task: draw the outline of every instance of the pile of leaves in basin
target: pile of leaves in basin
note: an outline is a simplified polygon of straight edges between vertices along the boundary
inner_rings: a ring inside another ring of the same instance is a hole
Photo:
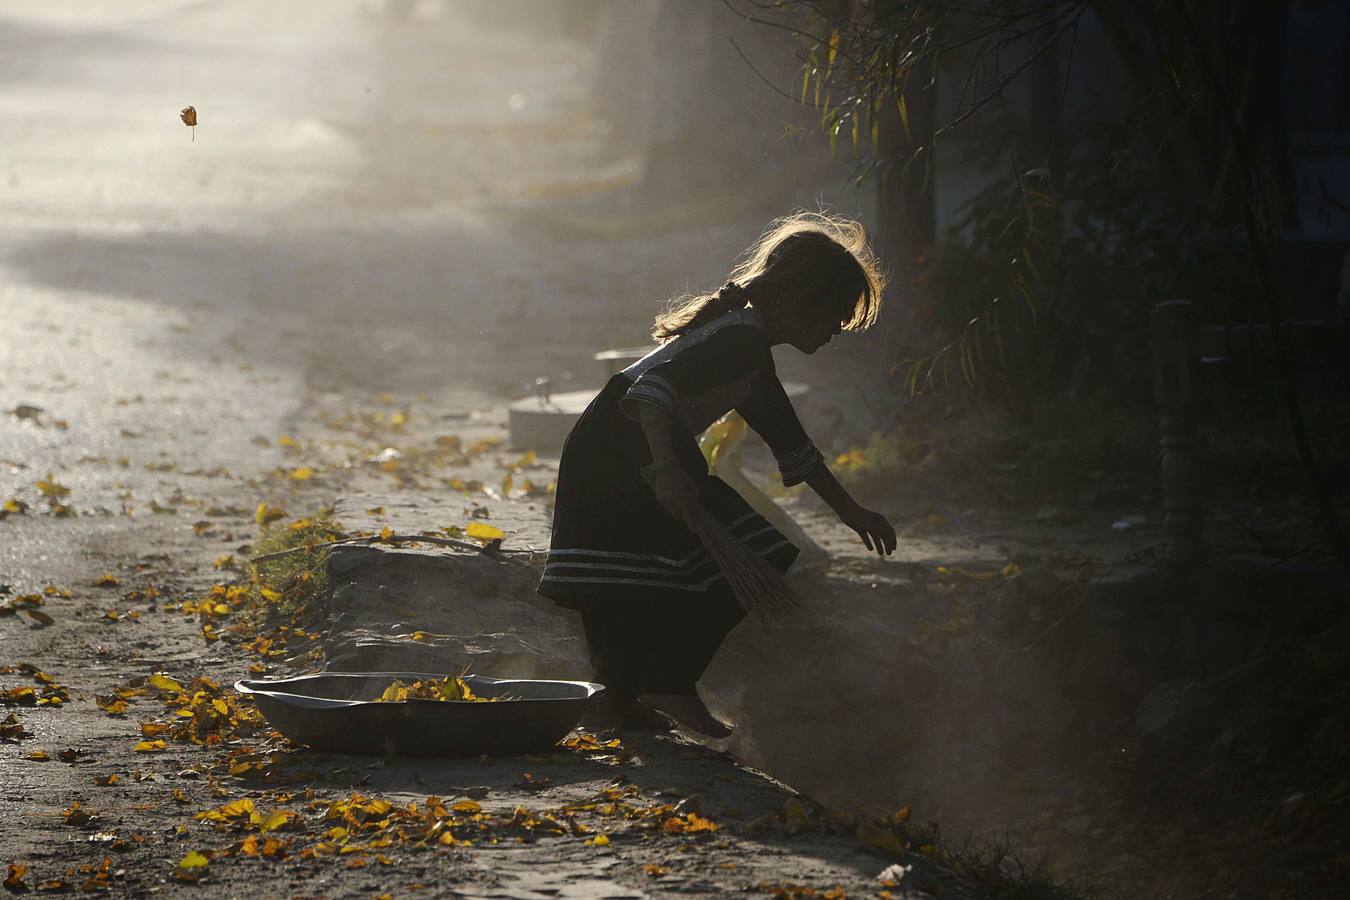
[[[374,702],[403,702],[409,699],[418,699],[455,702],[492,702],[500,698],[481,697],[475,694],[463,677],[451,675],[443,679],[418,680],[408,684],[396,678]]]

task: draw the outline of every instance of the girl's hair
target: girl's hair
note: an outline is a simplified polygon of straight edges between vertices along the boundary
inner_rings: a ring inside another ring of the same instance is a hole
[[[837,314],[843,330],[862,331],[876,322],[885,278],[867,242],[863,227],[852,219],[801,210],[772,222],[762,236],[743,254],[723,287],[715,292],[677,298],[655,319],[652,338],[663,343],[747,303],[749,290],[754,286],[757,305],[795,310],[832,301],[838,303]]]

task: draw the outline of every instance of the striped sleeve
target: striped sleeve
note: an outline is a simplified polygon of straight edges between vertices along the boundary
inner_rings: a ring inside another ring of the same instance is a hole
[[[792,486],[806,481],[825,464],[823,456],[805,432],[791,403],[775,372],[769,369],[759,380],[751,396],[737,408],[745,421],[765,442],[773,452],[785,486]]]
[[[671,381],[659,374],[652,372],[647,372],[639,377],[626,392],[624,399],[633,403],[649,404],[658,408],[673,416],[679,394]]]
[[[785,486],[791,486],[807,481],[824,463],[823,455],[809,439],[805,444],[783,455],[774,454]]]

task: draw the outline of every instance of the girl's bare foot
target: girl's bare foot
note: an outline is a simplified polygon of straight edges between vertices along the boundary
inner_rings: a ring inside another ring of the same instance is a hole
[[[668,720],[658,712],[642,704],[634,697],[613,696],[603,693],[590,701],[589,707],[582,719],[582,724],[593,728],[666,731],[669,727]]]
[[[643,703],[668,715],[681,725],[691,730],[712,738],[724,738],[732,734],[732,728],[714,716],[695,692],[686,694],[645,694],[640,697]]]

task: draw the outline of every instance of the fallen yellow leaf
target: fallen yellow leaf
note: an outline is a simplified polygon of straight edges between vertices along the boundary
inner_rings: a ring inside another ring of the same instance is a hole
[[[472,522],[466,527],[465,532],[469,537],[484,541],[488,541],[505,538],[506,533],[499,528],[483,522]]]
[[[264,526],[269,523],[278,519],[284,518],[287,514],[283,508],[271,506],[265,502],[260,502],[257,507],[254,514],[255,522],[260,526]]]
[[[181,684],[163,673],[156,673],[147,678],[147,683],[157,688],[162,691],[180,692],[184,689]]]
[[[204,874],[209,861],[208,857],[198,851],[191,851],[181,860],[173,874],[178,880],[193,882],[198,881]]]
[[[18,863],[10,863],[8,867],[8,874],[3,884],[5,888],[17,891],[26,891],[28,887],[23,880],[28,868],[26,864]]]
[[[219,808],[219,812],[225,816],[230,818],[250,815],[256,810],[253,801],[247,797],[224,804]]]
[[[289,810],[278,809],[273,811],[262,824],[262,828],[263,832],[275,830],[283,827],[296,818],[298,814]]]
[[[40,479],[36,482],[36,486],[41,494],[46,497],[53,498],[68,496],[71,492],[69,488],[55,481],[54,476],[49,472],[45,479]]]
[[[128,703],[124,700],[113,697],[96,697],[96,703],[99,708],[109,715],[121,715],[125,713],[128,708]]]

